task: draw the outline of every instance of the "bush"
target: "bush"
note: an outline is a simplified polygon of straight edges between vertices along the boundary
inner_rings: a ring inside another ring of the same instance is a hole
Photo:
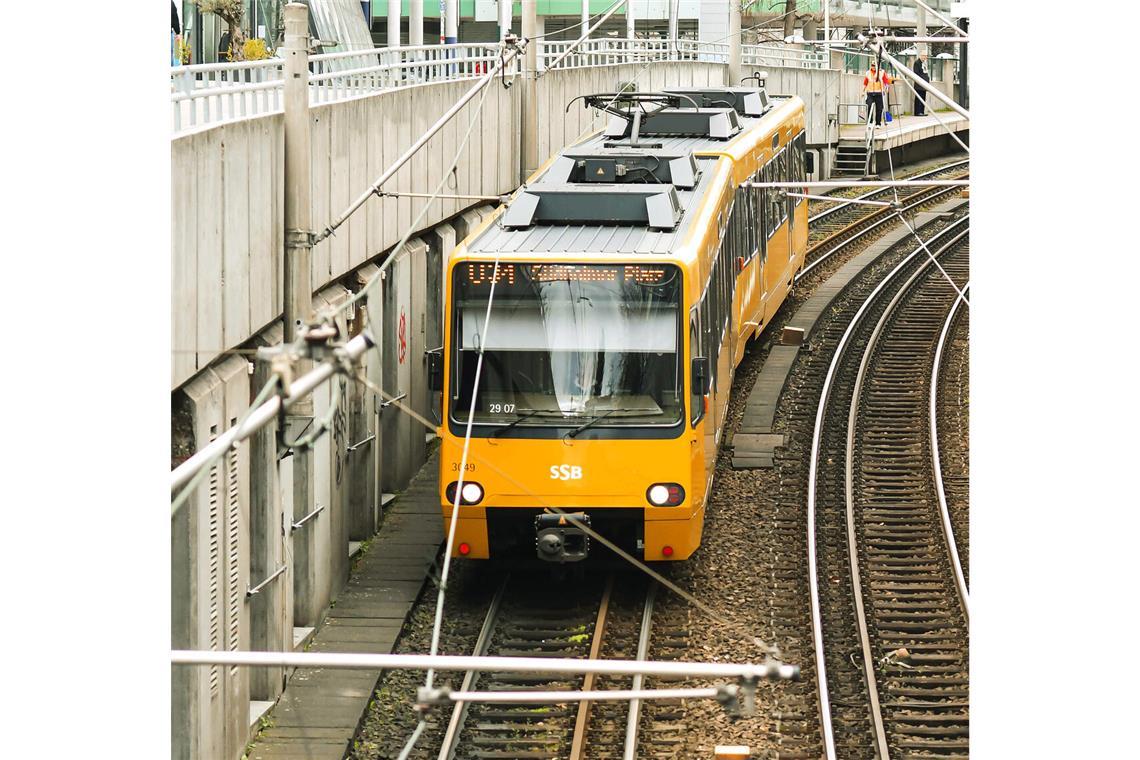
[[[267,48],[265,41],[259,38],[254,38],[245,40],[243,48],[245,60],[250,61],[267,59],[273,57],[271,52]]]

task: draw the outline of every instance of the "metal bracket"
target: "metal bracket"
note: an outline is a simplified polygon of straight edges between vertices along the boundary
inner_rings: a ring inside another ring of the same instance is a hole
[[[396,402],[400,401],[407,396],[407,392],[406,392],[387,400],[382,402],[379,406],[381,410],[385,409],[389,406]]]
[[[346,451],[351,453],[355,451],[359,448],[368,443],[376,438],[376,434],[372,434],[355,444],[350,445],[346,447]]]
[[[324,505],[318,504],[316,509],[297,522],[293,523],[291,527],[293,531],[298,530],[324,510]]]
[[[274,580],[283,574],[287,568],[287,565],[282,565],[272,574],[260,583],[246,591],[246,598],[248,599],[259,593],[261,590]]]

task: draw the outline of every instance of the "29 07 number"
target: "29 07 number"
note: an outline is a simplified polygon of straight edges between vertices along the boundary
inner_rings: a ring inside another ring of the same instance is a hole
[[[490,413],[495,414],[510,414],[515,412],[516,405],[507,403],[503,404],[497,403],[491,403],[488,407]]]

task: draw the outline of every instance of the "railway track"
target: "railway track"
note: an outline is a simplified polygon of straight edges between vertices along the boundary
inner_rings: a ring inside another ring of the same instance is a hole
[[[834,208],[813,216],[809,221],[809,246],[805,255],[805,265],[795,277],[797,283],[820,264],[843,251],[863,243],[869,235],[887,227],[897,221],[896,207],[879,207],[868,213],[865,206],[853,205]],[[919,189],[899,196],[900,209],[904,214],[943,200],[961,191],[958,187],[936,188]],[[968,161],[962,161],[916,176],[911,179],[960,179],[968,177]],[[876,200],[893,199],[892,190],[887,188],[859,196],[860,199]]]
[[[824,748],[828,758],[944,758],[968,755],[968,601],[963,580],[953,572],[954,537],[943,533],[951,524],[939,507],[929,415],[937,345],[958,294],[920,248],[896,265],[858,309],[841,338],[823,382],[813,437],[808,488],[808,560],[812,581],[813,636]],[[928,242],[944,269],[960,286],[968,280],[968,217],[963,217]]]
[[[932,394],[932,429],[936,430],[931,440],[938,445],[938,473],[942,492],[940,499],[948,513],[963,579],[969,585],[969,454],[968,441],[969,423],[968,410],[969,388],[968,345],[969,311],[963,307],[963,302],[958,301],[948,318],[940,338],[935,379],[936,393]]]
[[[655,588],[640,578],[616,584],[612,575],[602,584],[596,579],[553,591],[549,583],[506,579],[490,605],[473,653],[520,657],[647,658],[650,646]],[[438,753],[430,753],[439,760],[515,758],[530,760],[565,758],[572,760],[653,757],[652,746],[667,745],[682,732],[668,721],[646,721],[647,707],[636,700],[544,704],[502,702],[457,705],[451,713]],[[461,690],[491,692],[628,690],[644,688],[642,677],[578,676],[470,671],[464,677]],[[638,747],[647,748],[647,754],[640,754]]]
[[[893,200],[893,191],[889,188],[876,189],[865,187],[854,186],[840,190],[835,190],[827,195],[835,201],[821,200],[809,200],[809,226],[820,230],[813,239],[817,240],[855,221],[868,210],[864,205],[846,203],[851,200]],[[902,171],[896,173],[897,179],[924,180],[950,178],[968,169],[969,163],[968,158],[940,165],[926,170],[909,173]]]

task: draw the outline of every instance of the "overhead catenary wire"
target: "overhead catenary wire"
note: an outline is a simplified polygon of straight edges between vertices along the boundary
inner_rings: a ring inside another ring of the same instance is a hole
[[[362,288],[344,301],[331,308],[333,316],[351,307],[359,301],[368,297],[383,279],[384,273],[394,262],[403,258],[404,247],[427,213],[435,199],[437,199],[447,180],[457,165],[473,133],[475,125],[479,123],[482,109],[490,91],[490,87],[484,89],[452,162],[426,203],[422,207],[415,220],[408,226],[399,242],[392,248],[389,257],[378,266],[377,270]]]
[[[521,48],[512,46],[509,55],[502,56],[491,70],[486,74],[446,112],[430,127],[392,164],[384,172],[367,190],[358,197],[319,234],[314,236],[312,246],[316,245],[335,233],[337,229],[388,181],[449,121],[477,94],[489,85],[505,66],[517,57]]]

